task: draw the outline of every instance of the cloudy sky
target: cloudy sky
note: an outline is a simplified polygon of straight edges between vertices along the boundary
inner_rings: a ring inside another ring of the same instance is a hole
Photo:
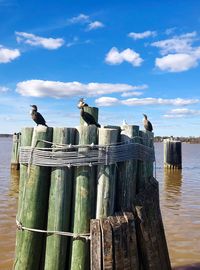
[[[108,1],[104,0],[99,1],[81,0],[76,3],[70,0],[44,1],[32,0],[28,1],[10,0],[0,0],[0,119],[2,123],[0,133],[9,133],[18,132],[23,126],[34,126],[29,114],[31,104],[37,104],[49,126],[76,126],[79,122],[79,111],[76,106],[78,99],[83,96],[89,105],[99,107],[99,124],[121,125],[124,119],[129,123],[142,126],[142,114],[146,113],[153,124],[155,135],[194,136],[200,136],[200,93],[199,89],[200,75],[200,2],[193,0],[170,0],[162,1],[158,0],[124,1],[112,0]]]

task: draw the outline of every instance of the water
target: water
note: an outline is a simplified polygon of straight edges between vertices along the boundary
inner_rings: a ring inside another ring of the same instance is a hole
[[[183,171],[169,172],[163,170],[163,146],[160,142],[155,144],[156,156],[156,177],[159,182],[160,190],[160,199],[162,215],[163,219],[172,266],[176,269],[200,269],[200,201],[199,197],[200,193],[200,145],[183,144]],[[16,227],[15,222],[15,217],[17,209],[18,183],[18,176],[14,175],[10,179],[10,163],[12,143],[12,138],[0,138],[0,233],[0,269],[5,270],[11,270],[14,256]],[[196,265],[196,268],[178,268],[183,265],[188,266]]]

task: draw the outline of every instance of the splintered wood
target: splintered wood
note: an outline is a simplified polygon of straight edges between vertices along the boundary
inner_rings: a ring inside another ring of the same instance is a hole
[[[136,195],[136,199],[133,208],[133,212],[117,212],[112,216],[98,220],[91,220],[90,226],[91,236],[91,270],[109,270],[113,269],[120,270],[141,270],[169,270],[171,269],[168,251],[165,236],[160,209],[159,204],[158,182],[153,178],[151,178],[146,188],[140,193]]]

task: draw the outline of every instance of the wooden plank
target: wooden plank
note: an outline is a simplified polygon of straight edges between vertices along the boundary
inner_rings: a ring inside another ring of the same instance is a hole
[[[122,246],[121,228],[121,225],[117,217],[118,216],[110,216],[109,219],[110,223],[112,227],[113,237],[113,255],[114,265],[116,270],[124,269],[123,251]]]
[[[90,233],[91,237],[90,244],[90,262],[91,270],[101,270],[102,268],[102,262],[101,245],[102,247],[101,239],[101,235],[100,220],[96,219],[92,219],[90,222]]]
[[[130,257],[129,240],[129,232],[128,223],[124,216],[122,212],[118,212],[120,213],[116,213],[116,217],[117,217],[119,224],[120,222],[121,231],[122,253],[122,258],[124,263],[123,268],[119,269],[122,270],[131,270]]]
[[[157,181],[153,178],[151,178],[150,182],[146,188],[143,192],[137,195],[136,200],[136,205],[135,207],[137,215],[137,224],[136,228],[138,239],[139,249],[141,253],[140,255],[140,259],[143,263],[144,269],[155,270],[161,270],[159,269],[169,270],[171,269],[167,247],[166,241],[164,233],[162,220],[159,205],[159,196],[158,185]]]
[[[129,253],[130,263],[131,269],[138,270],[139,270],[139,265],[138,250],[136,234],[135,221],[135,220],[134,216],[132,212],[125,212],[123,213],[128,223],[128,233],[129,249]]]
[[[102,240],[102,247],[103,265],[103,269],[105,270],[109,270],[114,269],[113,258],[114,258],[113,253],[113,245],[112,241],[113,237],[112,230],[109,220],[110,219],[103,218],[105,219],[101,219]]]

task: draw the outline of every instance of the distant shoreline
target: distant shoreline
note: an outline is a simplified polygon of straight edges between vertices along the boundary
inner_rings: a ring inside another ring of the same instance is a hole
[[[10,134],[0,134],[0,137],[12,137],[14,135]]]
[[[174,139],[175,139],[182,142],[196,144],[200,144],[200,137],[196,137],[190,136],[188,137],[174,137]],[[154,142],[163,142],[164,139],[171,138],[168,136],[155,136],[154,138]],[[0,138],[9,138],[13,136],[13,134],[0,134]]]

